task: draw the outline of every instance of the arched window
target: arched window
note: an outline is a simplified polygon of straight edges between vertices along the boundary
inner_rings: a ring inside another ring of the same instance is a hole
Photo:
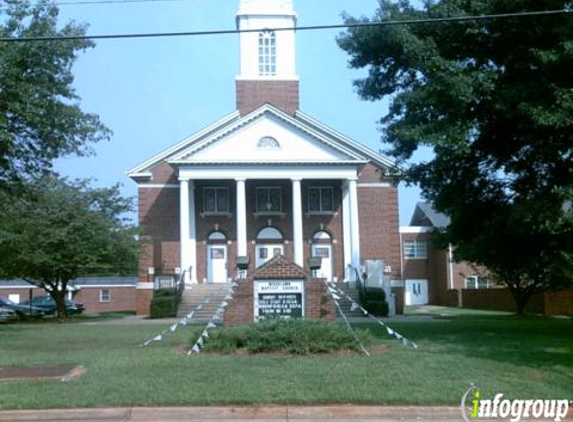
[[[262,149],[280,149],[280,145],[278,141],[274,138],[269,136],[265,136],[260,139],[257,145],[257,148]]]
[[[272,31],[265,31],[260,33],[259,34],[259,76],[276,76],[276,34]]]
[[[331,235],[327,232],[323,230],[319,231],[318,231],[314,234],[313,239],[314,243],[326,243],[324,242],[330,243],[332,240]]]
[[[210,243],[219,243],[224,242],[226,241],[226,237],[224,233],[220,231],[214,231],[209,235],[208,239]]]
[[[280,240],[284,239],[280,231],[275,228],[271,227],[266,227],[259,231],[259,232],[257,236],[257,240],[263,240],[267,241],[274,240]]]

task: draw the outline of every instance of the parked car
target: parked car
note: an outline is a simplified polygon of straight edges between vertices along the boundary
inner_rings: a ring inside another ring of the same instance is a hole
[[[34,306],[19,304],[14,302],[9,299],[0,296],[0,307],[14,310],[17,314],[20,319],[27,318],[40,318],[47,314],[43,309]]]
[[[19,319],[18,314],[13,310],[8,308],[2,307],[0,307],[0,323],[3,322],[9,322],[18,321]]]
[[[37,296],[32,299],[31,305],[38,308],[42,310],[47,314],[55,314],[57,310],[56,304],[52,297],[47,295],[45,296]],[[67,313],[69,315],[74,315],[81,314],[85,309],[84,304],[79,302],[74,302],[68,299],[65,300]],[[30,301],[21,303],[21,305],[28,306],[30,305]]]

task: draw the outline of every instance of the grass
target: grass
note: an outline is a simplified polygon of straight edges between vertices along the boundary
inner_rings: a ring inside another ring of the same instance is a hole
[[[435,306],[427,305],[425,306],[406,306],[404,311],[405,315],[412,316],[431,316],[438,319],[469,319],[473,320],[494,319],[504,319],[517,318],[517,316],[512,312],[473,309],[456,307]]]
[[[398,341],[388,338],[383,328],[376,324],[359,324],[360,328],[369,328],[382,352],[369,357],[358,355],[323,355],[299,357],[260,355],[243,357],[211,355],[186,356],[184,352],[192,336],[198,335],[202,327],[182,327],[164,340],[144,348],[137,346],[164,327],[141,325],[17,324],[0,326],[0,366],[81,364],[88,370],[84,376],[68,383],[45,381],[0,382],[0,409],[155,405],[356,403],[458,405],[462,395],[473,381],[487,398],[500,391],[509,397],[532,398],[573,398],[573,320],[521,319],[509,318],[493,320],[452,319],[429,322],[391,324],[397,331],[418,343],[419,351],[402,347]]]
[[[85,314],[75,315],[70,317],[70,322],[96,322],[114,320],[131,316],[135,315],[135,312],[131,311],[114,311],[112,312],[107,312],[96,314]]]

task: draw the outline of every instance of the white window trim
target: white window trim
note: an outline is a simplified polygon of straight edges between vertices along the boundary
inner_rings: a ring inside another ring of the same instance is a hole
[[[409,260],[414,259],[427,259],[428,253],[428,246],[427,241],[423,240],[412,239],[404,240],[403,247],[404,258]],[[408,256],[406,245],[409,243],[413,243],[413,256]],[[425,253],[422,255],[419,248],[423,243],[425,246]]]
[[[332,186],[309,186],[307,193],[307,206],[308,214],[330,214],[335,212],[334,187]],[[318,211],[310,210],[310,189],[318,189],[320,193],[319,194],[320,209]],[[326,189],[330,189],[332,196],[332,210],[324,210],[322,204],[322,190]]]
[[[282,187],[278,186],[260,186],[255,188],[255,199],[256,213],[260,214],[271,213],[282,213],[283,211],[283,191]],[[263,209],[260,209],[259,204],[259,198],[258,191],[262,189],[269,190],[270,192],[270,189],[278,189],[280,192],[280,203],[279,210],[271,210],[271,211]]]
[[[110,303],[111,301],[111,290],[109,289],[100,289],[100,303]],[[107,300],[104,300],[104,292],[107,292]]]
[[[203,210],[202,214],[204,215],[225,214],[225,215],[230,213],[230,207],[229,188],[224,186],[204,186],[203,189]],[[215,211],[208,211],[205,209],[206,199],[206,194],[207,190],[215,190]],[[218,190],[226,190],[227,194],[227,210],[218,210],[217,193]]]
[[[277,70],[277,50],[276,35],[274,31],[264,31],[259,33],[258,40],[258,58],[259,76],[276,76]],[[268,40],[268,45],[264,42]]]
[[[491,288],[491,282],[489,278],[487,277],[475,275],[471,275],[464,278],[464,288],[467,289],[477,290],[480,289],[482,290]],[[486,287],[484,288],[480,288],[479,285],[479,279],[481,278],[486,280]],[[473,287],[468,287],[468,283],[470,280],[473,284]]]

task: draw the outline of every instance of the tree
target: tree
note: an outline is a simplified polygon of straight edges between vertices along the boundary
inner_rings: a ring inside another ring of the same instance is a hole
[[[53,176],[46,176],[28,185],[22,195],[5,202],[7,194],[0,191],[0,219],[3,223],[0,229],[0,268],[4,276],[23,279],[46,290],[56,302],[59,316],[66,318],[65,295],[69,281],[75,279],[84,268],[103,267],[113,267],[119,272],[136,268],[138,245],[135,239],[135,231],[124,215],[132,209],[132,201],[121,197],[118,185],[111,188],[92,188],[87,181],[70,182]]]
[[[53,160],[63,155],[72,154],[84,155],[90,153],[89,144],[109,137],[110,131],[101,123],[96,115],[85,113],[79,108],[79,99],[72,85],[74,79],[71,70],[79,52],[94,46],[93,41],[82,39],[61,41],[11,42],[0,42],[0,189],[14,187],[19,182],[35,177],[50,169]],[[0,37],[11,38],[41,36],[84,36],[87,27],[70,23],[58,28],[58,8],[45,2],[31,6],[28,2],[19,0],[7,0],[0,10]]]
[[[350,54],[350,66],[368,69],[368,76],[354,83],[362,99],[375,100],[388,96],[391,100],[388,114],[381,119],[384,141],[390,144],[390,151],[405,167],[405,181],[419,184],[425,198],[433,202],[436,209],[450,216],[452,224],[439,236],[442,243],[456,246],[456,258],[487,267],[512,292],[519,313],[523,313],[528,300],[534,293],[571,285],[573,277],[573,219],[571,207],[573,196],[573,18],[570,13],[450,22],[352,28],[338,38],[339,46]],[[572,9],[572,2],[563,0],[453,0],[427,1],[418,9],[406,1],[382,1],[374,19],[346,17],[347,23],[438,18]],[[418,164],[406,164],[420,147],[431,147],[434,158]]]

